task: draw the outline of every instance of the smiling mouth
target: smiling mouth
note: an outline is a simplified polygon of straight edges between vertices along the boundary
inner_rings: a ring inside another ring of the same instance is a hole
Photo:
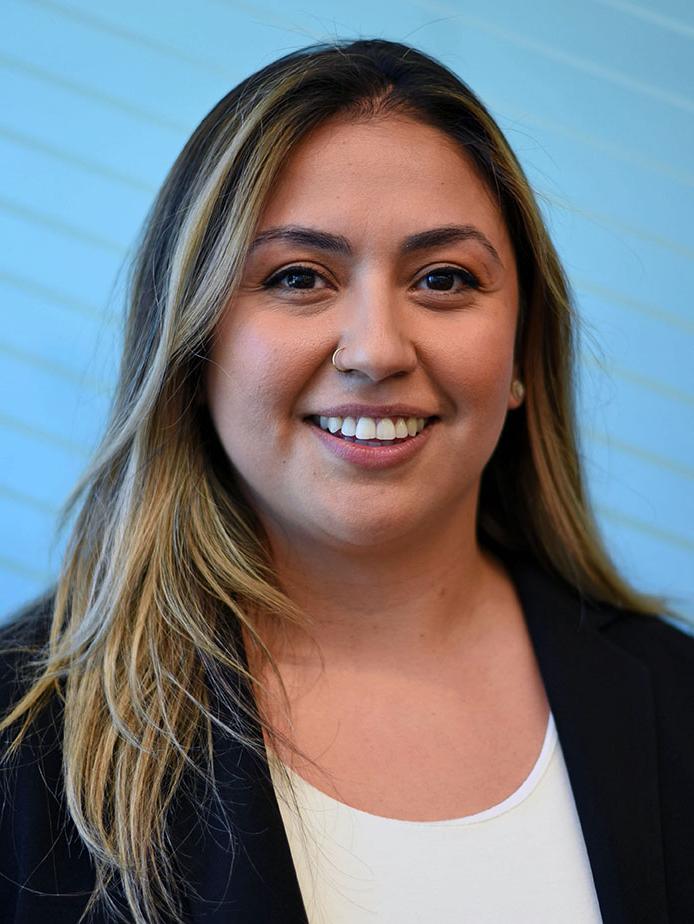
[[[306,422],[322,430],[328,435],[338,440],[364,445],[387,448],[416,440],[421,432],[437,420],[436,416],[421,418],[360,418],[322,417],[315,415],[305,418]]]

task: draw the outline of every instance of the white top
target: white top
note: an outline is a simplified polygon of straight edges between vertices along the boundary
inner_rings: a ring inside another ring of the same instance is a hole
[[[602,920],[581,829],[552,713],[537,763],[519,788],[496,806],[463,818],[426,822],[398,820],[366,813],[333,799],[290,770],[308,837],[304,838],[291,802],[284,798],[284,782],[276,769],[279,759],[273,751],[268,752],[270,770],[310,924],[511,924],[599,924]]]

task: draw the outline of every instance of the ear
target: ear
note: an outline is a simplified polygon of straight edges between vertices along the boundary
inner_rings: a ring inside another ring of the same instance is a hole
[[[509,410],[515,410],[523,403],[525,390],[523,384],[519,371],[518,366],[514,363],[513,377],[510,384],[508,402],[507,406]],[[520,383],[520,389],[517,383]]]

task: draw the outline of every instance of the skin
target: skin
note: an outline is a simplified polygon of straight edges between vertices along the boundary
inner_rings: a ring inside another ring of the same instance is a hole
[[[497,443],[507,415],[521,403],[511,395],[519,284],[512,247],[501,213],[466,155],[444,133],[408,118],[392,117],[356,123],[337,118],[315,129],[287,159],[255,233],[279,226],[299,225],[339,234],[350,240],[352,257],[278,241],[264,243],[250,253],[240,288],[222,318],[210,356],[206,386],[209,409],[220,440],[268,534],[277,570],[287,592],[313,618],[312,640],[330,664],[405,664],[425,673],[434,658],[492,627],[491,613],[510,587],[501,565],[477,545],[475,529],[481,475]],[[412,404],[439,416],[426,445],[404,464],[377,471],[361,469],[328,453],[304,417],[345,401]],[[403,256],[397,246],[409,234],[452,224],[473,225],[498,253],[498,261],[476,240],[460,241]],[[313,271],[299,283],[285,276],[275,288],[263,287],[268,277],[298,264]],[[297,665],[317,656],[297,637],[282,657]],[[338,363],[354,372],[342,376],[330,362],[336,346],[345,346]],[[446,267],[448,275],[431,277]]]

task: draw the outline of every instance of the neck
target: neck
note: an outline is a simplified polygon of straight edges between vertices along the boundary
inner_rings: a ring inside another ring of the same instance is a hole
[[[292,629],[283,632],[281,652],[268,637],[269,645],[285,663],[297,664],[315,660],[318,652],[333,664],[375,661],[381,665],[386,659],[420,659],[444,650],[452,638],[467,633],[473,639],[490,604],[491,590],[502,566],[477,544],[473,518],[467,518],[469,528],[462,528],[459,517],[385,546],[349,546],[295,541],[280,543],[272,536],[273,557],[283,591],[309,616],[308,636]]]

